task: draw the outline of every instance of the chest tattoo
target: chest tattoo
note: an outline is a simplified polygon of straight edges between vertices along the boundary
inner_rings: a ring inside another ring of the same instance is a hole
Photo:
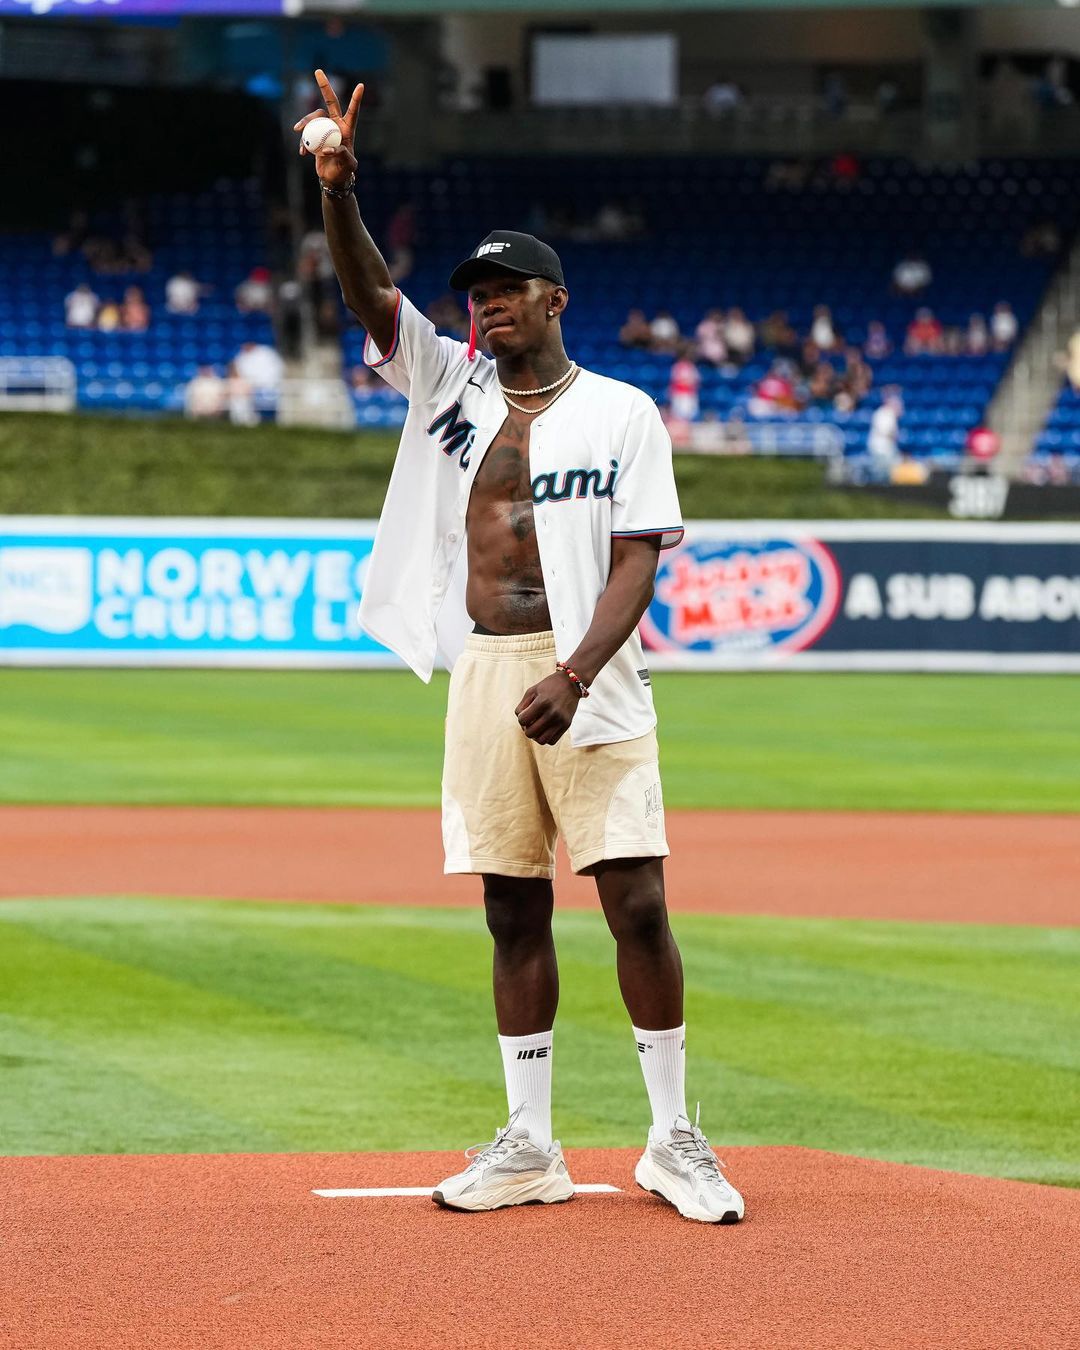
[[[476,485],[483,494],[508,505],[510,509],[510,527],[517,538],[524,539],[532,530],[532,491],[529,466],[527,428],[519,422],[507,418],[489,449],[479,471]]]

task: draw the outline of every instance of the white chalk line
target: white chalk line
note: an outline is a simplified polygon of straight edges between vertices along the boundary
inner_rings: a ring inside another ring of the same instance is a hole
[[[370,1198],[393,1197],[430,1197],[433,1191],[432,1187],[370,1187],[366,1188],[331,1189],[313,1189],[312,1194],[325,1198]],[[574,1184],[574,1192],[581,1194],[602,1194],[619,1193],[620,1188],[604,1183]]]

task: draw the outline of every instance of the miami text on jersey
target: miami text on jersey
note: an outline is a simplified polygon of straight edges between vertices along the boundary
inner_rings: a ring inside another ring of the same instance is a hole
[[[472,447],[477,429],[473,423],[460,418],[461,406],[460,401],[455,401],[452,405],[438,415],[427,428],[427,433],[432,436],[441,431],[439,442],[445,454],[451,456],[462,450],[458,465],[463,471],[469,467],[469,452]]]
[[[601,484],[601,469],[586,470],[581,468],[566,470],[562,476],[561,486],[557,486],[560,476],[556,471],[538,475],[532,482],[532,495],[534,503],[565,501],[574,496],[580,499],[592,495],[595,499],[613,498],[619,463],[613,458],[610,462],[611,468],[606,480]]]

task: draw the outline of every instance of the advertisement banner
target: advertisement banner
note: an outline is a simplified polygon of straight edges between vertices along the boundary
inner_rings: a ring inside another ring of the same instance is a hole
[[[1060,670],[1080,670],[1080,526],[846,522],[691,522],[682,545],[661,555],[654,599],[642,621],[642,634],[652,665],[689,668]]]
[[[1080,671],[1080,525],[901,522],[697,522],[689,523],[683,543],[660,556],[655,595],[640,627],[650,666],[670,669]],[[360,631],[356,615],[377,522],[204,519],[103,519],[72,517],[0,517],[0,665],[398,666],[397,658]]]
[[[395,657],[359,630],[357,609],[374,536],[374,523],[215,519],[0,518],[0,664],[63,664],[309,666],[398,664]]]
[[[299,12],[299,0],[0,0],[0,18],[18,16],[71,18],[173,16],[206,16],[279,15]]]

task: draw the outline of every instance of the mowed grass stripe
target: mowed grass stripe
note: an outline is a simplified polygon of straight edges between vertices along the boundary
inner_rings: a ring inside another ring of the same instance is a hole
[[[505,1111],[491,1009],[489,941],[480,911],[422,911],[226,903],[89,900],[0,904],[0,1010],[27,1036],[62,1047],[60,1059],[13,1064],[0,1103],[0,1135],[8,1152],[407,1149],[463,1147],[500,1123]],[[1076,989],[1059,984],[1063,964],[1080,956],[1079,931],[681,915],[676,923],[686,959],[691,1093],[718,1143],[792,1143],[1000,1175],[1080,1185],[1080,1145],[1072,1125],[1080,1111],[1075,1059],[1080,1023]],[[630,1030],[618,998],[611,941],[599,915],[572,913],[557,918],[563,994],[556,1038],[556,1125],[564,1140],[583,1145],[633,1145],[641,1141],[647,1112]],[[78,1094],[65,1091],[73,1055],[102,1069],[102,1100],[95,1111],[69,1107],[92,1086],[83,1071]]]
[[[439,674],[428,687],[405,672],[104,671],[0,669],[0,743],[4,748],[0,802],[68,802],[438,806],[447,678]],[[655,678],[666,800],[670,806],[811,809],[990,811],[1080,811],[1080,705],[1069,677],[660,673]]]
[[[80,922],[81,913],[37,927],[8,923],[11,906],[0,906],[5,941],[0,958],[0,1012],[13,1009],[21,1028],[46,1035],[101,1072],[104,1083],[126,1074],[160,1097],[164,1109],[147,1115],[159,1151],[276,1151],[348,1148],[375,1123],[386,1123],[386,1107],[406,1080],[416,1083],[417,1110],[434,1118],[449,1100],[476,1119],[470,1086],[486,1075],[468,1072],[468,1056],[445,1055],[440,1066],[432,1061],[431,1039],[448,1007],[432,1008],[413,978],[326,959],[311,964],[247,933],[242,954],[226,925],[200,923],[199,905],[170,907],[175,922],[162,921],[162,907],[149,902],[139,923]],[[0,1138],[7,1153],[37,1152],[33,1122],[16,1104],[24,1094],[14,1091],[0,1106]],[[56,1082],[56,1114],[68,1117],[76,1140],[58,1152],[101,1152]],[[378,1009],[393,1006],[418,1009],[406,1041],[378,1024]],[[132,1138],[122,1152],[148,1151],[139,1117]],[[115,1095],[113,1133],[120,1132],[127,1095]],[[484,1042],[476,1034],[467,1043],[478,1057]],[[325,1143],[328,1124],[341,1142]],[[75,1004],[57,992],[79,990]],[[101,902],[76,902],[76,908],[96,909]],[[338,997],[346,975],[349,997]]]

